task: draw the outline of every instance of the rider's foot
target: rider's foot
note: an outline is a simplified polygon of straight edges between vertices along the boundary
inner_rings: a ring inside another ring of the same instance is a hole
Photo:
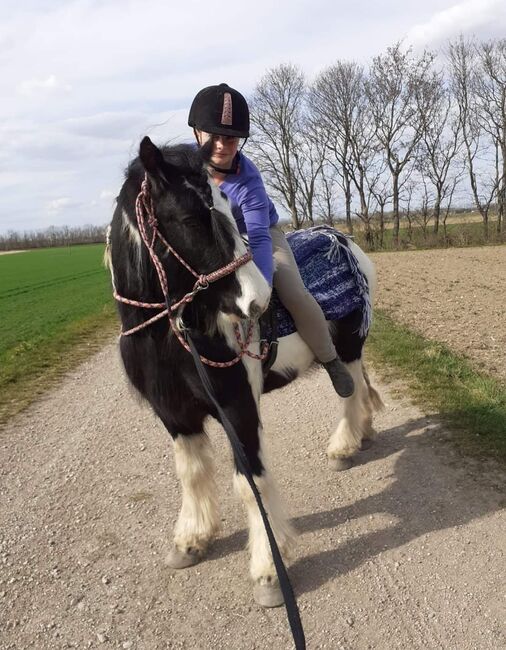
[[[354,391],[354,382],[351,375],[339,358],[338,358],[322,364],[329,375],[333,384],[335,390],[342,398],[350,397]]]

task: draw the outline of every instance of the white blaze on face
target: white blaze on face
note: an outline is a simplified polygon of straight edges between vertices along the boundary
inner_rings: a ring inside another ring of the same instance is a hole
[[[271,289],[268,283],[254,262],[251,261],[237,269],[235,273],[241,289],[241,295],[237,300],[237,305],[241,311],[246,316],[250,316],[250,308],[255,302],[262,311],[268,307],[271,293]],[[247,252],[246,246],[237,229],[237,226],[228,202],[219,189],[211,179],[208,181],[212,191],[214,207],[226,216],[231,222],[234,235],[235,247],[234,258],[239,258]]]

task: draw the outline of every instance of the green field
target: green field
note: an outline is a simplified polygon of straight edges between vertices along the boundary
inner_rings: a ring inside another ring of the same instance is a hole
[[[71,358],[76,359],[75,349],[83,342],[88,346],[102,335],[109,335],[115,324],[115,310],[111,293],[109,272],[102,266],[103,244],[34,250],[0,257],[0,422],[30,401],[32,394],[41,392],[53,378],[72,365]]]

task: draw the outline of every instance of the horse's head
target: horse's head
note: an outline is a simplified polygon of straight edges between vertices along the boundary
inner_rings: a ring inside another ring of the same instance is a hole
[[[147,174],[149,192],[157,229],[165,240],[190,267],[200,275],[207,275],[216,272],[247,253],[246,247],[239,234],[227,200],[209,177],[201,152],[190,145],[158,148],[146,136],[141,142],[138,160],[129,165],[125,187],[132,181],[123,198],[123,219],[127,219],[132,245],[146,248],[138,234],[138,226],[132,211],[133,194],[139,191],[143,175]],[[255,264],[250,261],[212,283],[207,289],[199,294],[187,309],[200,324],[209,328],[220,313],[232,319],[258,317],[267,307],[270,295],[270,288]],[[158,240],[155,250],[166,271],[170,298],[173,302],[181,299],[195,285],[195,276]],[[136,258],[146,260],[145,253]]]

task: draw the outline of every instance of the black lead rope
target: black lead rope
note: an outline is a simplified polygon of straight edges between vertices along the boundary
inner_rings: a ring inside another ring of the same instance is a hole
[[[252,490],[259,508],[268,538],[280,586],[285,602],[285,606],[296,650],[305,650],[306,646],[304,633],[297,604],[289,578],[273,533],[260,495],[253,478],[249,462],[244,452],[243,446],[238,437],[232,425],[215,397],[214,391],[208,375],[202,363],[198,352],[192,339],[186,330],[186,339],[190,347],[198,374],[206,390],[220,417],[222,425],[232,446],[236,463],[239,469],[245,476]]]

